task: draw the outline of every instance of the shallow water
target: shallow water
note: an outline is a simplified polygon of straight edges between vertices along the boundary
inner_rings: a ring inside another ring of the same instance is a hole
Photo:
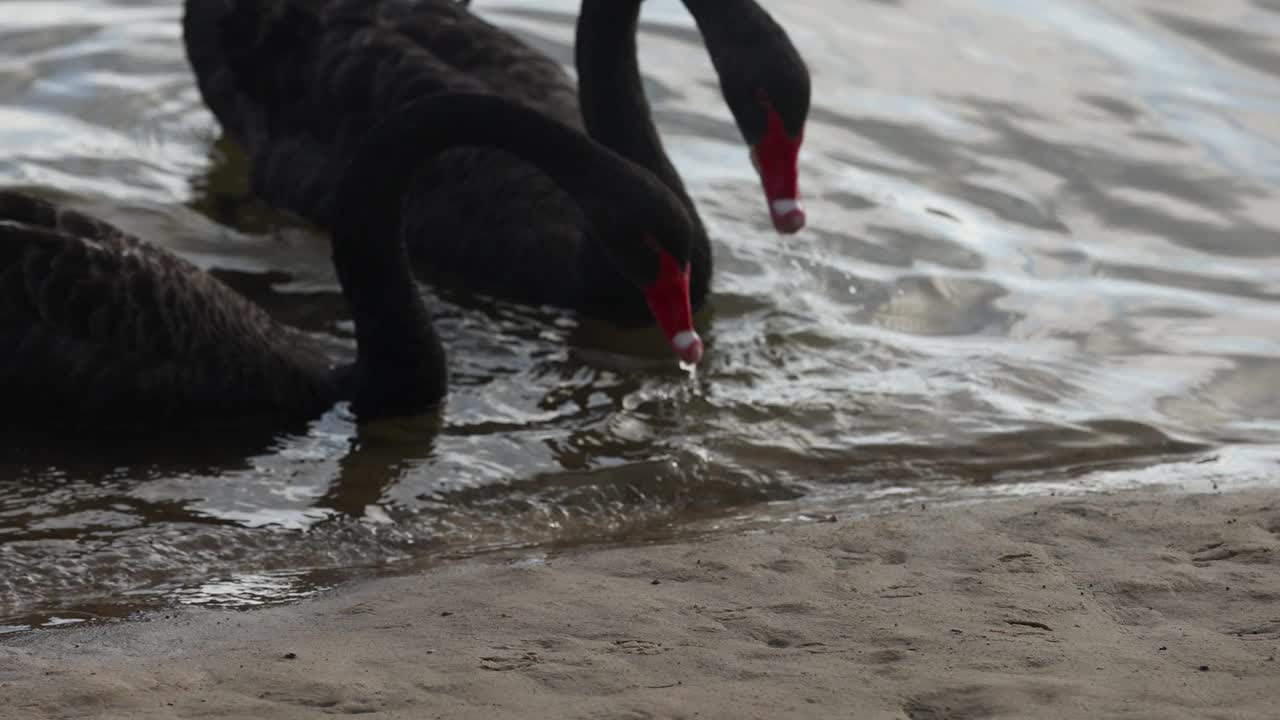
[[[787,239],[770,231],[755,179],[690,20],[676,0],[647,0],[642,60],[660,127],[714,237],[717,268],[707,359],[692,377],[669,365],[650,338],[581,325],[569,314],[469,299],[432,301],[451,350],[455,390],[441,419],[356,429],[343,407],[297,428],[234,428],[198,436],[8,437],[0,454],[0,630],[64,624],[178,602],[240,607],[300,598],[349,577],[500,548],[652,539],[737,525],[929,502],[1178,482],[1192,488],[1276,482],[1280,438],[1280,44],[1280,2],[1171,3],[1160,0],[912,0],[768,2],[814,69],[814,105],[802,161],[811,228]],[[245,167],[200,101],[181,48],[178,2],[153,0],[0,0],[0,183],[37,187],[206,266],[282,318],[330,339],[335,355],[351,353],[350,333],[321,236],[243,198]],[[478,10],[568,63],[576,1],[476,0]]]

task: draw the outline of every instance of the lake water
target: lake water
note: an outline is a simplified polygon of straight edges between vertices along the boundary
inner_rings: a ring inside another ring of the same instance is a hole
[[[1280,428],[1280,1],[1171,2],[1164,0],[822,0],[767,2],[813,67],[814,105],[801,164],[811,227],[785,239],[770,230],[756,179],[690,19],[676,0],[647,0],[641,59],[660,128],[714,238],[717,267],[707,358],[693,377],[643,351],[644,341],[580,325],[571,314],[476,301],[432,300],[451,353],[454,391],[440,420],[358,430],[342,407],[299,427],[179,436],[77,437],[11,436],[0,451],[0,631],[59,625],[178,603],[243,607],[298,598],[367,573],[408,571],[439,559],[512,547],[541,552],[585,542],[629,542],[897,506],[1171,482],[1199,490],[1278,482]],[[323,237],[244,198],[245,167],[200,101],[180,43],[180,3],[170,0],[0,0],[0,184],[32,187],[110,220],[211,270],[283,319],[330,339],[335,355],[350,355],[352,342]],[[576,1],[475,0],[477,10],[569,63]]]

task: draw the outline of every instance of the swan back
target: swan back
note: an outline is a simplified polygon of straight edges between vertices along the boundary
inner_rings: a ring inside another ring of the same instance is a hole
[[[18,192],[0,192],[0,395],[6,399],[5,422],[47,421],[116,422],[222,418],[312,411],[332,399],[334,388],[328,361],[299,342],[293,332],[273,322],[266,313],[190,263],[93,218]]]

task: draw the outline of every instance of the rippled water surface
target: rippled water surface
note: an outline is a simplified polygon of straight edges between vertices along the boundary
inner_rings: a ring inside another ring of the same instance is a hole
[[[571,315],[460,297],[432,301],[452,354],[453,395],[439,420],[356,428],[342,407],[299,427],[106,437],[10,436],[0,451],[0,629],[59,624],[175,602],[242,606],[301,597],[346,578],[494,548],[641,539],[752,522],[921,502],[1174,481],[1198,488],[1276,481],[1280,426],[1280,2],[1129,0],[819,0],[768,2],[814,70],[814,106],[802,160],[811,227],[782,239],[769,229],[755,178],[690,19],[676,0],[647,0],[642,61],[660,127],[714,237],[717,267],[707,360],[692,378],[656,359],[648,340],[581,324]],[[180,43],[179,2],[152,0],[0,0],[0,183],[30,187],[113,221],[206,267],[283,319],[331,338],[335,355],[351,354],[350,330],[327,258],[325,238],[244,198],[245,166],[200,101]],[[568,63],[576,3],[568,0],[475,0],[476,9]]]

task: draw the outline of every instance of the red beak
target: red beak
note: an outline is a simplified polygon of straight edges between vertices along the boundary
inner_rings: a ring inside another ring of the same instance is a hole
[[[687,262],[682,268],[672,255],[654,244],[661,261],[658,276],[652,285],[644,289],[645,297],[652,313],[675,353],[684,363],[697,364],[703,355],[703,343],[693,326],[689,285],[690,268]]]
[[[806,219],[798,188],[798,158],[803,138],[803,132],[794,137],[788,135],[779,115],[771,106],[767,106],[768,122],[765,134],[752,150],[752,159],[760,175],[773,224],[777,232],[784,234],[795,233],[804,227]]]

